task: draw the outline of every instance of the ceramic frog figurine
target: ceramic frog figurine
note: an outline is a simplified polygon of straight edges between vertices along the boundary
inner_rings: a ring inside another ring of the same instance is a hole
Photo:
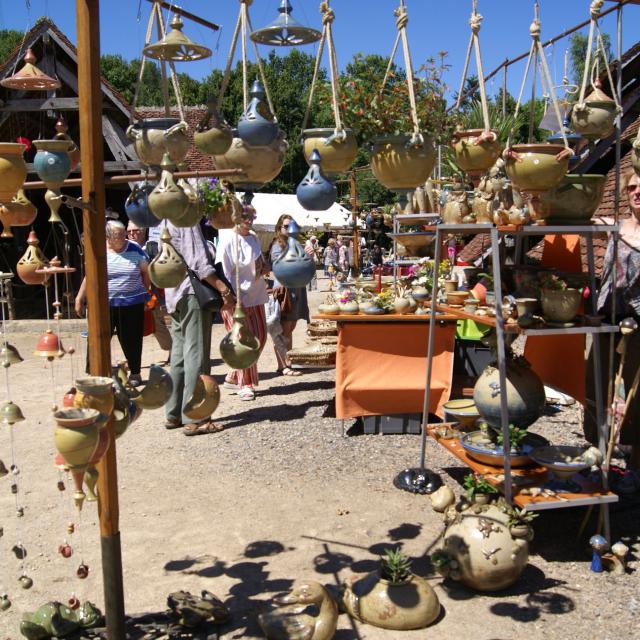
[[[20,625],[20,632],[29,640],[46,640],[53,637],[63,638],[82,628],[92,628],[100,625],[104,621],[101,611],[89,601],[85,602],[79,610],[75,611],[59,602],[53,601],[45,604],[32,613],[25,613]]]

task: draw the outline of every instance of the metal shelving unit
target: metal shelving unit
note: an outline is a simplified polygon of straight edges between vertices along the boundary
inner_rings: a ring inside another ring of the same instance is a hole
[[[435,224],[440,218],[440,214],[436,213],[421,213],[417,214],[396,214],[393,218],[393,235],[400,233],[401,226],[426,225],[431,224],[432,226],[428,230],[420,233],[435,233]],[[398,244],[396,238],[393,236],[393,244],[394,266],[393,275],[394,290],[397,283],[397,266],[410,266],[416,263],[420,258],[397,260],[397,248]]]

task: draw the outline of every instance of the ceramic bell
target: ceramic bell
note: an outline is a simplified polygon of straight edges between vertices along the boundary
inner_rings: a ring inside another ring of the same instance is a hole
[[[0,365],[6,368],[12,365],[23,361],[23,359],[16,348],[7,342],[0,349]]]
[[[239,370],[251,367],[259,358],[261,351],[260,343],[248,327],[245,314],[239,302],[235,309],[233,317],[234,321],[233,325],[231,329],[222,340],[220,344],[220,350],[221,356],[227,365],[233,369]]]
[[[207,101],[207,110],[205,115],[198,125],[194,134],[194,142],[196,147],[203,153],[209,155],[221,155],[226,153],[229,149],[233,140],[233,131],[219,112],[217,100],[213,97],[209,97]]]
[[[160,251],[157,255],[151,262],[149,266],[149,272],[150,278],[154,285],[160,288],[170,288],[177,287],[185,278],[187,271],[187,266],[184,261],[177,253],[170,241],[171,237],[168,230],[164,228],[160,235],[161,247]]]
[[[309,158],[310,168],[308,172],[296,189],[296,193],[298,201],[306,210],[315,211],[323,211],[328,209],[335,203],[337,196],[337,190],[334,184],[329,181],[323,173],[320,165],[321,161],[321,156],[317,149],[314,149]]]
[[[173,390],[173,383],[171,377],[167,371],[158,365],[151,365],[150,370],[149,378],[143,389],[139,395],[133,398],[134,403],[143,409],[147,409],[151,410],[160,408],[167,402]]]
[[[268,146],[276,140],[279,134],[279,127],[274,115],[270,110],[268,105],[265,101],[266,95],[263,87],[257,79],[253,84],[250,92],[251,100],[249,104],[240,117],[237,128],[239,137],[247,144],[251,146]]]
[[[313,278],[315,274],[316,268],[315,264],[311,258],[304,250],[300,243],[296,240],[295,236],[299,233],[300,229],[296,222],[292,219],[289,225],[288,232],[289,234],[287,250],[282,253],[274,262],[272,267],[274,275],[281,284],[286,287],[293,288],[305,287]]]
[[[184,215],[189,204],[189,200],[188,196],[184,191],[174,180],[173,173],[175,167],[168,153],[165,153],[161,165],[162,168],[161,179],[148,197],[148,205],[151,211],[157,218],[164,219],[168,219],[175,223]]]
[[[184,415],[191,420],[200,421],[210,417],[217,408],[220,400],[220,391],[218,385],[213,377],[206,375],[201,375],[198,379],[192,396],[188,401],[183,410]]]
[[[30,47],[28,48],[24,57],[25,64],[18,72],[11,76],[0,81],[0,85],[5,88],[26,91],[48,91],[55,90],[61,87],[61,82],[57,79],[52,78],[40,70],[35,64],[37,60]]]
[[[47,275],[43,273],[36,273],[36,270],[48,265],[47,259],[39,248],[39,241],[35,231],[31,231],[28,237],[27,244],[29,245],[25,253],[18,262],[16,270],[21,280],[27,284],[40,285],[46,283]]]
[[[34,355],[52,360],[56,357],[60,358],[64,356],[65,352],[60,339],[58,335],[54,333],[51,329],[47,329],[40,337],[34,351]]]
[[[148,202],[148,196],[153,191],[154,186],[146,182],[142,185],[136,184],[125,202],[125,211],[130,221],[140,228],[144,228],[155,227],[159,225],[160,221],[150,210]]]
[[[7,401],[0,405],[0,423],[12,425],[25,420],[24,416],[20,408],[16,404],[11,401]]]

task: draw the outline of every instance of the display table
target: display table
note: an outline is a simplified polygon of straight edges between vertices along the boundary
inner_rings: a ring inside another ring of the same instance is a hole
[[[430,319],[428,315],[406,315],[388,314],[383,316],[357,315],[321,315],[314,316],[313,320],[329,320],[338,322],[338,341],[336,359],[336,418],[343,419],[361,416],[423,413],[426,373],[427,335]],[[439,315],[437,321],[442,323],[442,329],[438,331],[434,351],[430,412],[442,416],[442,406],[449,398],[452,378],[456,321],[451,315]]]

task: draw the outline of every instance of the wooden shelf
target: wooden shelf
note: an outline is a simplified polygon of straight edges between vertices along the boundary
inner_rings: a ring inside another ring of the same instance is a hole
[[[531,511],[617,502],[619,497],[611,492],[603,491],[601,487],[590,483],[580,474],[576,474],[570,479],[581,486],[582,492],[578,493],[558,493],[552,496],[544,495],[533,496],[520,493],[523,488],[540,487],[550,478],[550,473],[543,467],[534,465],[529,467],[512,469],[511,474],[513,481],[513,502],[521,508]],[[493,467],[474,460],[469,457],[457,438],[445,439],[438,436],[434,430],[442,425],[427,425],[428,434],[439,444],[476,473],[484,475],[485,479],[497,488],[502,491],[502,481],[500,477],[504,475],[503,467]]]
[[[428,322],[431,317],[429,314],[392,314],[370,315],[360,312],[357,314],[339,314],[335,315],[319,314],[312,316],[312,320],[318,320],[333,321],[341,323],[344,322]],[[456,321],[457,317],[443,313],[436,316],[437,321]]]

